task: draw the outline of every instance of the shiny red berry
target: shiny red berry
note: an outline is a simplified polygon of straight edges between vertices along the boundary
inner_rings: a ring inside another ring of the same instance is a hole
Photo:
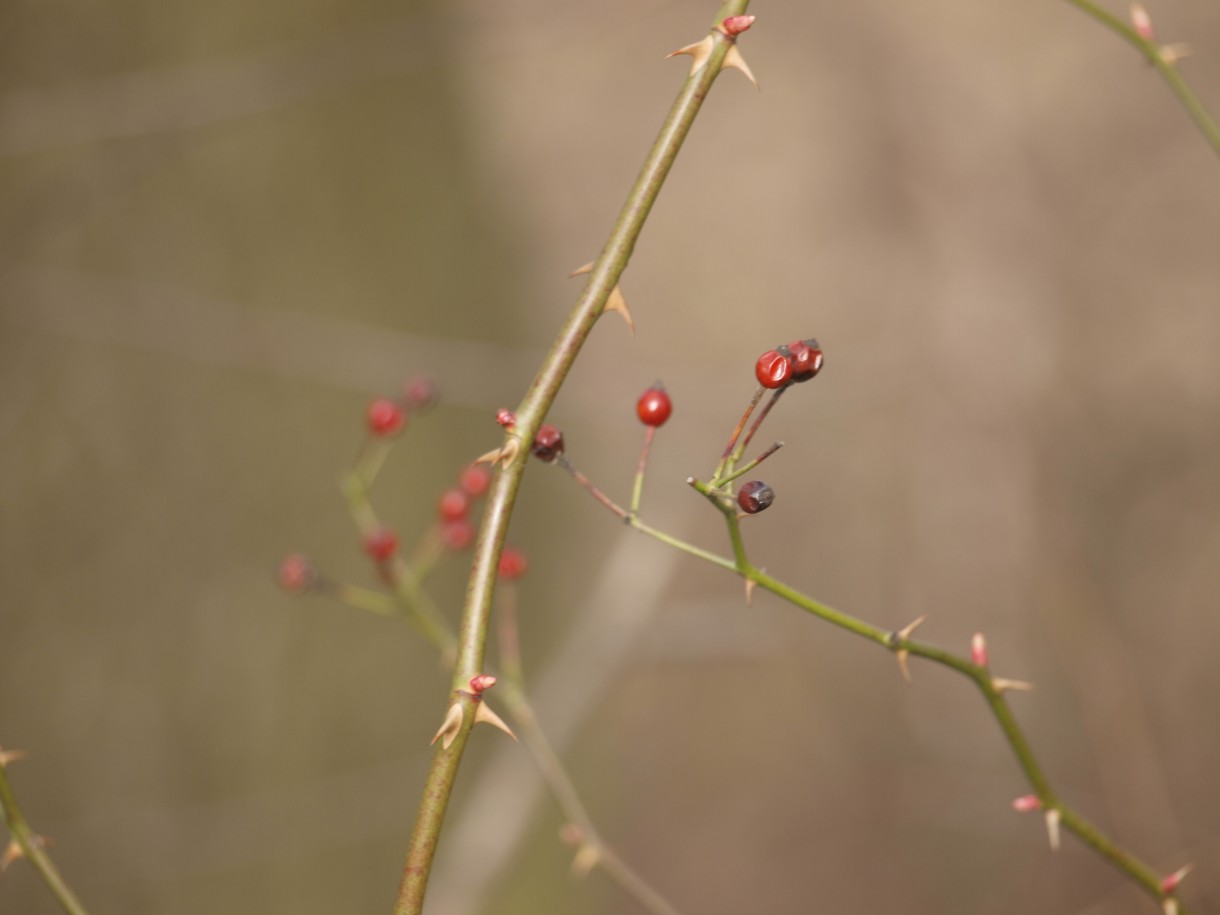
[[[364,538],[364,550],[369,556],[378,561],[385,561],[395,554],[398,544],[398,539],[396,533],[388,527],[382,527],[373,531]]]
[[[466,519],[461,519],[444,523],[441,530],[441,539],[446,548],[453,551],[461,551],[470,547],[474,541],[475,530],[472,524]]]
[[[739,491],[737,498],[738,503],[741,509],[748,514],[756,514],[768,508],[774,500],[775,495],[773,489],[767,484],[761,481],[756,480],[745,483]]]
[[[409,380],[405,388],[404,394],[407,405],[410,409],[421,412],[434,406],[439,397],[439,386],[435,380],[427,376],[418,376]]]
[[[561,431],[553,425],[545,424],[540,427],[532,447],[533,456],[546,463],[550,463],[564,453],[564,439]]]
[[[466,517],[470,507],[470,498],[466,491],[460,488],[455,487],[446,491],[442,496],[438,505],[438,513],[443,521],[456,521]]]
[[[643,393],[637,402],[637,414],[641,422],[648,426],[659,427],[667,421],[672,412],[672,401],[662,385],[658,382]]]
[[[300,554],[293,554],[283,558],[278,571],[278,581],[281,588],[290,593],[303,593],[312,589],[317,583],[319,575],[311,560]]]
[[[371,402],[368,406],[366,416],[368,428],[373,435],[383,437],[391,436],[401,431],[405,423],[405,412],[399,404],[392,400],[384,398],[379,398]]]
[[[811,338],[801,341],[797,341],[787,345],[792,365],[792,379],[796,382],[802,382],[811,379],[820,371],[823,361],[823,354],[816,339]]]
[[[501,555],[498,569],[500,578],[510,581],[519,580],[527,571],[528,563],[524,553],[510,546],[505,548]]]
[[[788,384],[791,379],[793,369],[792,364],[786,355],[776,350],[769,350],[761,355],[756,362],[755,371],[757,379],[762,386],[771,389],[781,388]]]
[[[459,486],[472,498],[482,497],[488,491],[491,481],[491,470],[481,464],[469,465],[463,470],[459,478]]]

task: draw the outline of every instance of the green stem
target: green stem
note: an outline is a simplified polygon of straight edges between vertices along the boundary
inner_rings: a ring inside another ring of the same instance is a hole
[[[585,288],[516,413],[516,426],[506,432],[506,446],[513,441],[517,450],[494,481],[477,541],[461,622],[457,660],[449,705],[469,679],[482,671],[498,562],[533,438],[630,259],[641,230],[680,149],[733,42],[713,28],[711,54],[705,65],[686,78],[600,255],[595,262]],[[419,915],[422,911],[432,861],[469,728],[466,724],[449,750],[438,749],[434,755],[414,829],[395,911],[396,915]],[[750,0],[724,0],[713,23],[745,12]]]
[[[1220,156],[1220,127],[1180,73],[1175,62],[1167,56],[1162,46],[1141,36],[1132,25],[1100,7],[1090,0],[1066,0],[1071,4],[1110,29],[1139,50],[1162,77],[1202,134],[1214,153]]]
[[[70,888],[46,852],[43,840],[33,832],[21,811],[7,776],[5,763],[0,760],[0,815],[11,834],[12,839],[20,849],[21,856],[29,861],[64,910],[71,915],[87,915],[87,911]]]

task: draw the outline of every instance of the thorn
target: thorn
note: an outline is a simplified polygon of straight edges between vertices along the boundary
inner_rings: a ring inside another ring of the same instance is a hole
[[[581,275],[585,275],[590,273],[596,262],[589,262],[572,271],[569,275],[569,278],[573,278]]]
[[[905,627],[891,634],[889,640],[892,645],[899,645],[910,638],[911,634],[927,619],[927,615],[922,615]],[[898,647],[895,651],[895,656],[904,680],[909,684],[913,683],[908,664],[909,654],[909,649]]]
[[[1160,48],[1160,55],[1167,65],[1172,66],[1178,62],[1190,56],[1193,52],[1192,46],[1186,43],[1173,43]]]
[[[476,723],[486,723],[500,729],[515,741],[518,739],[511,729],[484,701],[479,703],[476,710],[475,719]]]
[[[475,460],[474,464],[488,463],[494,466],[497,462],[501,462],[506,465],[511,464],[515,459],[520,449],[520,440],[516,438],[509,438],[505,445],[482,455]]]
[[[1031,794],[1016,797],[1012,802],[1012,807],[1017,812],[1026,813],[1042,809],[1042,801],[1037,795]]]
[[[1058,851],[1060,847],[1060,833],[1061,811],[1056,808],[1052,808],[1045,811],[1045,818],[1049,844],[1052,851]]]
[[[1130,19],[1135,32],[1143,39],[1150,42],[1155,41],[1155,34],[1150,15],[1142,3],[1134,2],[1130,6]]]
[[[463,723],[463,714],[461,702],[454,702],[450,707],[442,725],[432,739],[431,744],[435,744],[438,738],[442,740],[442,747],[447,750],[452,744],[460,730]]]
[[[744,74],[749,81],[753,84],[757,91],[760,89],[758,82],[740,52],[737,46],[733,45],[728,51],[720,69],[733,68],[737,69]]]
[[[974,664],[980,667],[987,667],[989,662],[986,641],[983,633],[975,633],[972,638],[971,645],[971,659]]]
[[[624,296],[621,290],[621,284],[616,284],[611,291],[603,309],[603,313],[610,311],[618,312],[625,321],[633,337],[635,336],[635,326]],[[587,274],[591,272],[595,262],[589,262],[570,273],[569,278]]]
[[[1164,915],[1178,915],[1179,911],[1179,908],[1177,900],[1173,898],[1167,898],[1162,901],[1162,908]]]
[[[579,849],[572,862],[571,871],[575,877],[584,878],[597,865],[600,859],[600,854],[597,848],[590,844],[584,844]]]
[[[711,53],[713,46],[713,39],[710,35],[700,41],[676,50],[667,55],[667,59],[682,55],[690,55],[693,59],[689,76],[695,75],[705,64]]]
[[[1026,681],[1008,679],[1004,678],[993,678],[991,682],[993,689],[1000,693],[1008,691],[1030,691],[1034,689],[1034,684]]]
[[[13,862],[25,857],[24,851],[15,839],[11,839],[2,856],[0,856],[0,874],[3,874]]]
[[[1175,894],[1181,882],[1194,868],[1194,863],[1188,863],[1163,879],[1160,884],[1161,892],[1166,895]]]
[[[10,763],[25,759],[27,754],[23,751],[19,750],[10,750],[6,751],[0,748],[0,768],[5,768]]]
[[[757,584],[757,582],[752,579],[745,579],[745,599],[748,607],[752,607],[752,597]]]

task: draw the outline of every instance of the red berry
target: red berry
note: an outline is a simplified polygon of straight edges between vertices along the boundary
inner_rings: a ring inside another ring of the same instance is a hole
[[[667,421],[672,411],[672,401],[659,382],[642,393],[637,403],[637,414],[641,422],[648,426],[659,427]]]
[[[413,410],[421,412],[434,406],[439,396],[439,387],[435,380],[427,376],[417,376],[409,380],[404,390],[404,394],[407,406]]]
[[[369,430],[375,436],[387,437],[396,434],[403,428],[405,421],[405,414],[401,406],[393,400],[380,397],[369,404],[366,417]]]
[[[388,527],[380,527],[366,536],[364,540],[364,549],[369,556],[378,561],[384,561],[390,558],[396,551],[398,544],[398,539],[396,533]]]
[[[745,483],[741,488],[738,494],[737,499],[739,505],[743,511],[749,514],[756,514],[768,508],[774,500],[775,495],[773,489],[767,484],[761,481],[756,480]]]
[[[756,376],[761,385],[772,390],[784,387],[790,381],[793,369],[792,364],[787,356],[776,350],[769,350],[758,358],[755,368]]]
[[[505,547],[500,558],[498,570],[501,578],[510,581],[519,580],[527,571],[528,563],[524,553],[512,547]]]
[[[278,571],[278,580],[281,588],[290,593],[303,593],[309,591],[317,584],[318,578],[317,570],[309,558],[300,554],[293,554],[283,558]]]
[[[442,527],[441,532],[442,541],[447,549],[454,551],[461,551],[470,547],[474,540],[475,530],[468,520],[464,519],[445,522]]]
[[[794,342],[787,345],[792,365],[792,379],[796,382],[803,382],[812,378],[820,371],[823,361],[823,354],[816,339],[810,339]]]
[[[564,439],[561,431],[553,425],[545,424],[540,427],[532,447],[533,454],[540,460],[546,463],[550,463],[564,453]]]
[[[439,502],[438,511],[441,518],[445,521],[455,521],[465,518],[470,508],[470,497],[463,489],[455,487],[448,490],[443,494]]]
[[[476,498],[482,496],[488,491],[491,481],[491,470],[479,463],[465,468],[459,476],[459,486],[470,496]]]

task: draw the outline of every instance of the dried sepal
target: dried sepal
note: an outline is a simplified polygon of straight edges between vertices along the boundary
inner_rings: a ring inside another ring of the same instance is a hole
[[[476,708],[475,723],[486,723],[501,730],[515,741],[518,739],[515,734],[511,729],[495,712],[491,710],[486,701],[481,701]]]
[[[442,725],[431,740],[431,744],[435,744],[437,740],[441,739],[443,748],[448,749],[452,744],[460,731],[463,721],[463,714],[461,702],[454,702],[450,707]]]

